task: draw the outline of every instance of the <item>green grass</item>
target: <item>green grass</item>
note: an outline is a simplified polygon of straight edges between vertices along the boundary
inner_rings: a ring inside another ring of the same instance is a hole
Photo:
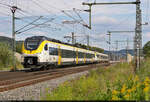
[[[87,76],[83,76],[77,80],[67,81],[59,86],[59,87],[55,89],[50,93],[48,93],[47,91],[46,96],[41,98],[43,100],[150,100],[150,78],[149,80],[150,73],[150,69],[149,71],[150,65],[150,60],[147,59],[147,60],[142,63],[141,68],[137,73],[133,74],[133,64],[121,63],[117,64],[107,68],[100,68],[94,71],[95,70],[90,71],[90,74]]]

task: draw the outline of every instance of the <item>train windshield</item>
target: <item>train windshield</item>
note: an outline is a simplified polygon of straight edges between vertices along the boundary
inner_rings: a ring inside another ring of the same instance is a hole
[[[37,49],[38,45],[39,45],[39,41],[37,40],[28,40],[26,43],[26,48],[30,50],[34,50]]]

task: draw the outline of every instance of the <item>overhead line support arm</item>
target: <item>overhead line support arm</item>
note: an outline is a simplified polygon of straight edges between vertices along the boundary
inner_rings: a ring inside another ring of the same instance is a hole
[[[95,5],[108,5],[121,4],[137,4],[141,2],[119,2],[107,3],[87,3],[83,2],[82,5],[86,5],[90,6]]]

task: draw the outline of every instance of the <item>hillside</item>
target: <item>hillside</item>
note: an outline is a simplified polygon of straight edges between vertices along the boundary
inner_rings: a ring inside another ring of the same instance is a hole
[[[3,36],[0,36],[0,42],[2,42],[7,43],[11,45],[12,43],[12,38],[7,37]],[[16,41],[16,43],[22,43],[24,41]]]
[[[12,38],[7,37],[3,36],[0,36],[0,43],[4,43],[9,45],[9,49],[12,49],[12,45],[13,41],[12,43]],[[23,41],[16,41],[16,52],[21,53],[21,50]]]
[[[0,42],[8,43],[10,46],[12,43],[12,39],[8,37],[0,36]]]
[[[126,49],[123,49],[119,51],[110,51],[111,53],[118,54],[126,55]],[[128,52],[130,54],[133,56],[134,56],[134,50],[133,49],[129,49]],[[105,50],[104,51],[105,54],[109,54],[109,51]]]

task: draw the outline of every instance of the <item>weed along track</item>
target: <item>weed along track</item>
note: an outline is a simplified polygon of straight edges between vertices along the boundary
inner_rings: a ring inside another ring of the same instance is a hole
[[[6,72],[4,73],[6,74],[0,73],[1,78],[0,79],[0,92],[2,92],[17,88],[25,86],[34,84],[48,80],[54,79],[60,77],[71,74],[76,73],[82,72],[88,70],[96,68],[96,66],[105,66],[109,64],[96,64],[98,65],[93,65],[81,66],[69,68],[59,69],[52,69],[43,71],[33,72]],[[7,77],[5,76],[3,75],[7,75]]]

